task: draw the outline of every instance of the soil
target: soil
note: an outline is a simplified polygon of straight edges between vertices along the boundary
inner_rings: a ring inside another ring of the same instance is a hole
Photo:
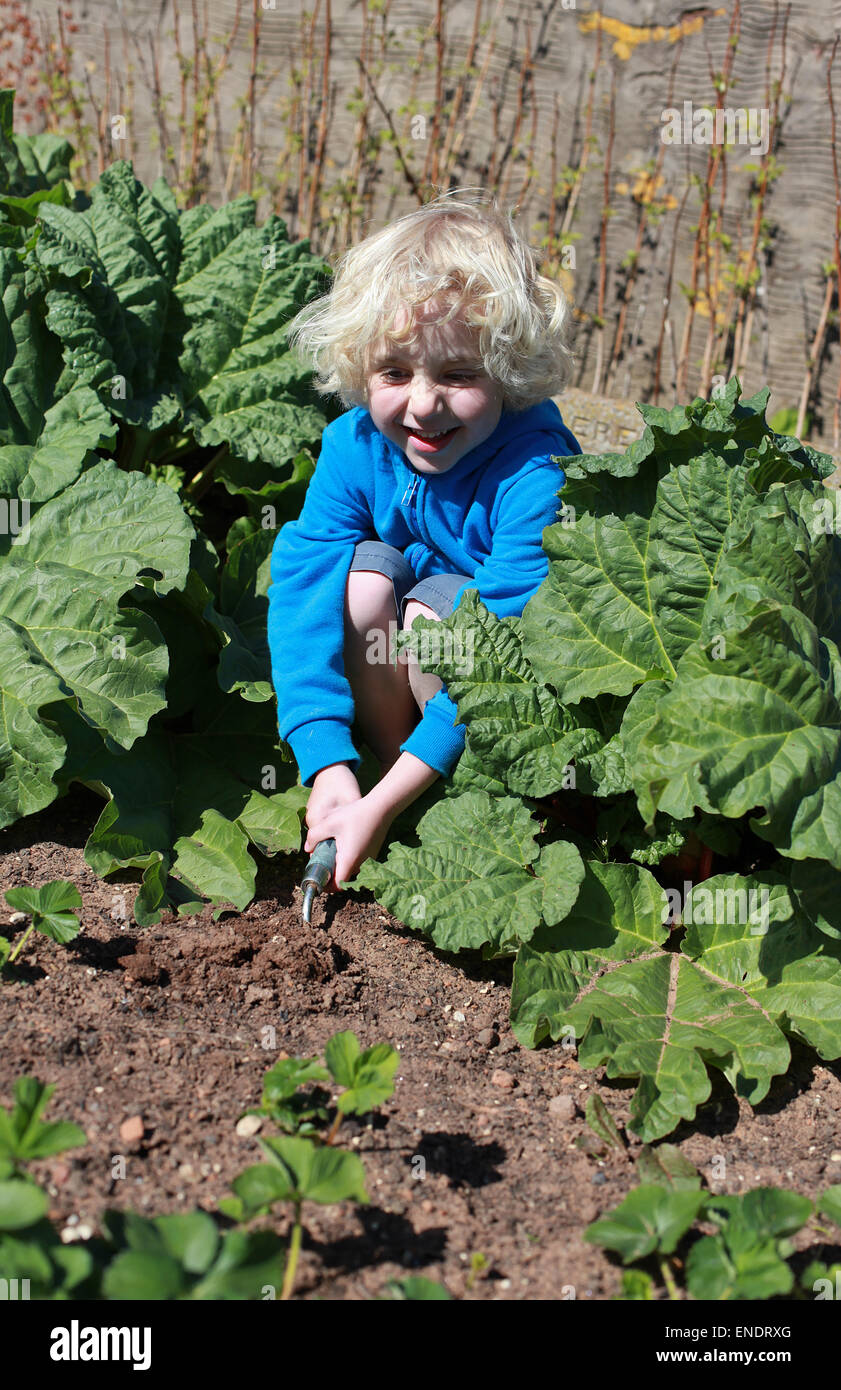
[[[88,1146],[32,1166],[52,1197],[50,1215],[64,1228],[98,1228],[99,1213],[109,1205],[154,1214],[202,1207],[212,1212],[236,1175],[261,1157],[256,1140],[235,1132],[244,1110],[259,1103],[263,1073],[281,1056],[320,1054],[332,1033],[351,1027],[364,1045],[389,1040],[402,1054],[394,1097],[368,1120],[346,1120],[340,1134],[364,1161],[371,1204],[305,1208],[305,1234],[296,1294],[301,1299],[360,1300],[381,1293],[388,1279],[422,1272],[466,1300],[609,1300],[620,1290],[621,1265],[582,1239],[584,1228],[636,1185],[633,1163],[642,1145],[629,1133],[627,1151],[601,1150],[582,1116],[588,1096],[598,1094],[621,1130],[627,1121],[633,1087],[580,1068],[574,1056],[560,1047],[521,1049],[508,1027],[510,963],[444,956],[396,922],[364,890],[317,899],[310,928],[300,921],[303,854],[261,861],[256,899],[245,912],[168,919],[142,930],[131,923],[132,884],[99,880],[85,862],[82,849],[102,803],[83,790],[6,830],[0,848],[0,889],[64,878],[78,884],[83,900],[81,935],[64,948],[33,933],[15,979],[0,986],[0,1027],[4,1040],[0,1103],[10,1105],[14,1079],[25,1072],[57,1086],[45,1118],[72,1120],[86,1130]],[[841,1176],[841,1068],[795,1046],[793,1065],[754,1111],[718,1079],[698,1118],[669,1137],[702,1170],[712,1190],[739,1193],[761,1184],[783,1185],[813,1197]],[[841,1257],[807,1229],[797,1237],[798,1248],[825,1259]],[[0,897],[0,932],[20,932]],[[112,1178],[113,1157],[126,1156],[126,1178]],[[286,1232],[286,1215],[278,1212],[276,1229]]]

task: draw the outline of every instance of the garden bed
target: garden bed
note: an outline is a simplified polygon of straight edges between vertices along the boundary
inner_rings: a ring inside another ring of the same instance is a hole
[[[12,1079],[25,1072],[57,1086],[48,1114],[80,1124],[89,1145],[32,1165],[33,1176],[48,1184],[52,1216],[68,1234],[96,1230],[106,1207],[131,1208],[147,1215],[202,1207],[212,1212],[239,1171],[260,1158],[256,1140],[236,1134],[242,1112],[259,1103],[263,1073],[281,1056],[320,1054],[332,1033],[351,1027],[365,1044],[389,1040],[403,1055],[394,1095],[368,1125],[348,1118],[342,1131],[365,1165],[371,1205],[305,1206],[305,1233],[296,1298],[370,1299],[392,1278],[418,1272],[440,1281],[458,1298],[485,1300],[608,1300],[619,1290],[620,1264],[581,1240],[585,1226],[615,1206],[637,1182],[632,1163],[642,1146],[629,1132],[627,1155],[599,1147],[582,1114],[587,1097],[596,1092],[623,1129],[633,1086],[603,1080],[603,1069],[583,1070],[563,1047],[526,1051],[509,1029],[510,963],[446,957],[395,922],[364,892],[317,900],[311,929],[300,923],[302,855],[262,862],[256,899],[244,913],[173,918],[141,931],[130,922],[133,885],[100,881],[84,863],[82,849],[101,803],[83,791],[6,831],[0,861],[0,888],[72,879],[83,896],[82,933],[66,947],[36,936],[19,960],[18,978],[0,986],[0,1027],[6,1040],[0,1103],[11,1104]],[[841,1179],[841,1162],[833,1160],[841,1130],[841,1068],[795,1046],[792,1067],[754,1111],[716,1078],[711,1100],[670,1138],[702,1172],[711,1190],[739,1193],[763,1184],[788,1187],[810,1196]],[[143,1138],[127,1142],[119,1130],[137,1115],[143,1120]],[[126,1155],[126,1179],[112,1178],[113,1157]],[[285,1235],[288,1217],[279,1211],[270,1224]],[[798,1244],[814,1245],[815,1236],[803,1231]],[[0,930],[12,914],[2,905]]]

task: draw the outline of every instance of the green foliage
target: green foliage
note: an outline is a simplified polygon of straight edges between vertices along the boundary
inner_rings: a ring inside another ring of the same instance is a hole
[[[795,1250],[790,1237],[797,1233],[815,1212],[812,1201],[792,1191],[768,1187],[758,1188],[738,1196],[711,1194],[702,1188],[700,1175],[675,1147],[665,1144],[655,1149],[644,1149],[636,1167],[643,1184],[631,1191],[616,1209],[592,1224],[584,1232],[584,1240],[616,1252],[626,1265],[655,1255],[670,1298],[679,1297],[670,1259],[683,1243],[689,1250],[675,1268],[684,1269],[688,1296],[702,1300],[762,1300],[791,1293],[796,1281],[789,1260]],[[650,1299],[655,1285],[646,1270],[636,1270],[623,1275],[621,1299]],[[833,1274],[815,1261],[801,1277],[801,1288],[810,1288],[821,1278],[835,1279]],[[829,1188],[819,1203],[820,1211],[841,1217],[837,1201],[838,1188]],[[712,1233],[699,1233],[697,1226],[712,1227]],[[660,1172],[665,1181],[648,1181]]]
[[[422,1276],[409,1276],[399,1280],[389,1280],[386,1285],[386,1293],[379,1298],[395,1301],[452,1301],[451,1296],[443,1285]]]
[[[604,1246],[619,1253],[626,1264],[655,1252],[672,1253],[697,1216],[704,1202],[704,1193],[689,1189],[666,1189],[657,1185],[645,1184],[632,1190],[616,1210],[587,1227],[583,1238],[592,1243]]]
[[[212,1217],[201,1210],[149,1218],[130,1212],[107,1212],[102,1220],[109,1243],[118,1251],[106,1268],[102,1282],[103,1296],[110,1300],[252,1300],[260,1298],[262,1287],[280,1284],[284,1267],[283,1241],[272,1232],[229,1231],[222,1235]]]
[[[467,730],[466,750],[436,803],[416,822],[417,844],[392,844],[385,862],[366,861],[356,879],[404,922],[444,949],[514,956],[511,1026],[523,1045],[575,1039],[580,1064],[638,1081],[629,1127],[649,1144],[691,1118],[711,1094],[710,1068],[720,1069],[737,1094],[757,1104],[789,1065],[792,1035],[829,1060],[841,1056],[841,621],[841,543],[835,529],[830,457],[768,427],[766,388],[743,402],[737,378],[712,397],[668,410],[639,405],[646,429],[624,454],[568,456],[559,520],[542,533],[549,574],[520,617],[496,618],[469,589],[444,626],[453,636],[424,654],[424,619],[400,643],[443,680]],[[470,670],[454,653],[474,652]]]
[[[302,1088],[310,1083],[329,1079],[330,1073],[315,1059],[292,1058],[280,1059],[264,1076],[261,1105],[245,1113],[268,1117],[280,1130],[294,1134],[304,1134],[317,1131],[317,1122],[327,1121],[327,1111],[323,1102],[329,1097],[319,1087],[305,1092]]]
[[[259,1138],[267,1162],[249,1167],[231,1183],[235,1196],[220,1203],[220,1211],[239,1225],[222,1231],[217,1220],[202,1210],[148,1217],[129,1211],[106,1211],[101,1218],[102,1235],[78,1245],[64,1246],[47,1215],[49,1196],[26,1172],[25,1164],[86,1144],[85,1132],[69,1122],[44,1122],[41,1116],[55,1088],[25,1076],[15,1081],[13,1109],[0,1109],[0,1264],[4,1278],[30,1280],[30,1297],[49,1299],[169,1300],[249,1300],[291,1295],[302,1234],[301,1207],[306,1200],[325,1205],[347,1200],[368,1204],[364,1168],[358,1155],[332,1147],[335,1130],[324,1137],[312,1122],[326,1118],[326,1111],[303,1094],[299,1107],[294,1104],[296,1091],[332,1074],[313,1059],[290,1059],[277,1064],[264,1079],[262,1114],[276,1112],[281,1123],[291,1128],[297,1118],[301,1132]],[[390,1095],[399,1054],[384,1043],[362,1051],[353,1033],[337,1034],[328,1044],[340,1084],[348,1087],[339,1098],[352,1097],[345,1110],[357,1114]],[[273,1230],[244,1230],[241,1224],[268,1213],[279,1200],[292,1204],[293,1220],[288,1246]],[[387,1297],[412,1300],[450,1298],[442,1287],[420,1277],[394,1283]]]
[[[295,311],[325,288],[330,272],[305,241],[291,244],[278,216],[257,227],[255,199],[244,195],[218,210],[202,204],[180,213],[164,180],[146,188],[125,159],[111,164],[87,198],[68,183],[69,145],[51,136],[19,137],[12,132],[12,91],[0,92],[0,498],[8,520],[0,544],[0,827],[44,808],[77,781],[100,793],[107,803],[86,847],[86,859],[100,876],[131,868],[143,875],[134,915],[141,926],[158,921],[163,909],[245,907],[254,893],[256,865],[252,854],[298,851],[305,799],[289,749],[278,741],[266,633],[270,552],[277,528],[299,512],[326,417],[307,368],[289,349],[285,330]]]
[[[349,1030],[335,1034],[329,1041],[325,1050],[325,1062],[335,1082],[345,1088],[336,1103],[340,1114],[364,1114],[379,1106],[394,1093],[394,1077],[400,1060],[399,1053],[388,1044],[377,1044],[363,1051],[355,1034]]]
[[[325,1047],[325,1067],[315,1058],[283,1058],[265,1075],[261,1107],[248,1113],[264,1115],[286,1132],[278,1136],[259,1137],[258,1143],[268,1161],[248,1168],[230,1183],[235,1196],[220,1200],[219,1211],[240,1223],[268,1214],[277,1202],[288,1202],[294,1212],[281,1300],[291,1298],[302,1236],[302,1206],[305,1201],[327,1204],[348,1200],[368,1204],[364,1168],[357,1154],[333,1148],[344,1115],[367,1113],[394,1094],[393,1078],[401,1057],[389,1044],[376,1044],[363,1051],[353,1031],[334,1033]],[[316,1083],[330,1079],[343,1089],[337,1098],[335,1116],[329,1130],[325,1131],[327,1094]]]
[[[0,938],[0,969],[13,963],[33,930],[37,931],[54,941],[65,944],[77,936],[81,928],[74,909],[82,906],[82,898],[74,884],[67,881],[52,881],[36,889],[26,886],[5,891],[6,902],[14,909],[29,914],[32,921],[14,950],[5,938]]]
[[[16,1080],[14,1087],[15,1102],[11,1112],[0,1106],[0,1166],[0,1177],[29,1162],[51,1156],[86,1143],[86,1136],[78,1126],[67,1122],[44,1122],[41,1117],[55,1089],[55,1085],[44,1085],[29,1075]]]

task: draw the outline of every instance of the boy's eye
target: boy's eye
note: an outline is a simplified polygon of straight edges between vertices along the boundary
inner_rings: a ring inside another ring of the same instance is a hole
[[[445,379],[459,381],[469,381],[474,379],[476,373],[468,370],[460,371],[453,371],[445,373]],[[395,368],[385,368],[381,374],[385,380],[390,381],[396,380],[407,375],[403,369]]]

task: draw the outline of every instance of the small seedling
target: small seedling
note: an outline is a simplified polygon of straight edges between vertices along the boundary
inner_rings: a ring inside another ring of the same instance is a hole
[[[669,1299],[678,1300],[680,1296],[671,1259],[684,1237],[696,1235],[684,1262],[674,1260],[675,1268],[685,1269],[686,1290],[692,1298],[703,1300],[762,1300],[792,1293],[795,1276],[788,1262],[795,1249],[790,1239],[813,1215],[813,1202],[787,1189],[761,1187],[738,1196],[711,1194],[702,1188],[700,1174],[669,1144],[657,1150],[644,1150],[636,1167],[643,1177],[659,1167],[666,1181],[645,1183],[630,1192],[620,1206],[585,1229],[584,1240],[618,1252],[626,1265],[655,1255]],[[646,1300],[653,1298],[653,1280],[643,1269],[623,1272],[621,1299]],[[826,1190],[818,1209],[835,1224],[841,1224],[841,1185]],[[828,1278],[832,1288],[833,1272],[814,1261],[800,1277],[801,1288],[812,1288],[819,1279]],[[712,1235],[691,1231],[694,1225],[713,1226]]]
[[[326,1069],[314,1058],[283,1059],[265,1076],[262,1105],[255,1113],[267,1116],[288,1132],[257,1140],[268,1162],[250,1166],[230,1184],[236,1196],[220,1200],[219,1210],[239,1222],[267,1214],[277,1201],[292,1203],[293,1219],[280,1301],[289,1300],[293,1291],[302,1238],[302,1207],[305,1200],[325,1205],[348,1199],[368,1204],[364,1169],[359,1156],[333,1148],[343,1118],[348,1114],[365,1114],[391,1096],[400,1054],[388,1044],[378,1044],[363,1051],[353,1031],[335,1033],[325,1048]],[[332,1078],[343,1089],[336,1102],[336,1115],[328,1131],[322,1135],[316,1126],[327,1119],[320,1089],[299,1093],[301,1087]]]
[[[470,1258],[470,1269],[465,1282],[465,1289],[472,1290],[479,1276],[484,1273],[489,1266],[489,1262],[486,1256],[481,1252],[473,1252]]]
[[[624,1153],[626,1148],[626,1143],[615,1122],[600,1097],[592,1093],[586,1105],[585,1118],[586,1122],[595,1135],[610,1147],[614,1148]]]
[[[66,944],[79,934],[81,926],[74,910],[82,906],[82,900],[78,890],[72,883],[56,879],[36,889],[26,886],[6,891],[5,898],[10,907],[31,916],[31,922],[13,950],[6,937],[0,937],[0,969],[11,967],[23,949],[34,929],[56,942]]]
[[[386,1284],[384,1293],[377,1296],[378,1301],[452,1301],[451,1296],[444,1286],[423,1276],[409,1276],[399,1280],[390,1279]]]

